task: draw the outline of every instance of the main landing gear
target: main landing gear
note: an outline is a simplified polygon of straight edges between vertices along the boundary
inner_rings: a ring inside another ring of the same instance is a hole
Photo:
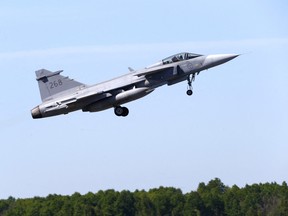
[[[187,77],[188,85],[188,90],[186,92],[187,95],[190,96],[194,93],[193,92],[192,82],[195,81],[195,74],[191,74]]]
[[[118,106],[114,108],[114,112],[116,116],[121,116],[126,117],[129,113],[129,109],[125,107]]]

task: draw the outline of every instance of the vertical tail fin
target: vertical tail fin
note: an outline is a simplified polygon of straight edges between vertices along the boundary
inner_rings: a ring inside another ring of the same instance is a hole
[[[49,71],[45,69],[41,69],[41,70],[36,71],[36,79],[38,82],[41,98],[43,102],[46,99],[51,97],[56,94],[69,89],[74,88],[78,86],[84,85],[84,84],[73,80],[67,77],[65,77],[59,74],[64,71],[63,70],[54,72]]]

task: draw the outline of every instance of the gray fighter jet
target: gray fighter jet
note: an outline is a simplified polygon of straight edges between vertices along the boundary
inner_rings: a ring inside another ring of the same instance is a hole
[[[36,71],[36,79],[38,83],[41,95],[42,103],[31,110],[32,117],[35,119],[53,116],[63,114],[67,114],[72,111],[81,110],[84,112],[96,112],[112,108],[114,108],[114,113],[118,116],[127,116],[129,112],[128,108],[120,106],[121,105],[143,97],[149,94],[159,87],[166,84],[171,85],[187,80],[188,86],[187,95],[193,95],[192,83],[197,75],[202,71],[229,61],[237,57],[237,54],[228,54],[204,55],[184,52],[166,58],[152,65],[140,70],[134,70],[129,67],[130,73],[111,80],[90,86],[60,75],[61,71],[52,72],[44,69]]]

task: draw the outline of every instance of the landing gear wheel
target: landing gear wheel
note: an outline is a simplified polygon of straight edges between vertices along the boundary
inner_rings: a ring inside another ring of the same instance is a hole
[[[122,116],[125,117],[129,114],[129,109],[125,107],[123,107],[123,111]]]
[[[114,108],[114,112],[116,116],[122,116],[123,112],[124,112],[122,107],[120,106],[118,106]]]
[[[125,107],[118,106],[114,108],[114,112],[116,116],[121,116],[126,117],[129,113],[129,109]]]
[[[186,91],[186,94],[189,96],[191,96],[193,93],[194,92],[190,89]]]

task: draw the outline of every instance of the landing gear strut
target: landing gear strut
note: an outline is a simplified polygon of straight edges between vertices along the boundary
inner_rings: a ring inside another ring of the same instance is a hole
[[[114,108],[114,112],[116,116],[121,116],[126,117],[129,113],[129,109],[125,107],[118,106]]]
[[[195,81],[195,74],[191,74],[187,77],[188,85],[188,90],[186,92],[187,95],[190,96],[194,93],[193,92],[192,82]]]

